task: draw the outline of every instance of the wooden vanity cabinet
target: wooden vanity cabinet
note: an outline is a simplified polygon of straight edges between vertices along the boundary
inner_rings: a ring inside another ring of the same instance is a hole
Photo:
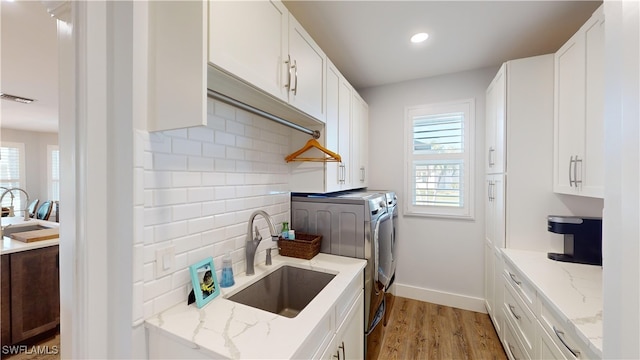
[[[1,308],[0,321],[1,334],[0,341],[1,344],[11,344],[11,330],[10,323],[11,325],[10,291],[10,255],[2,255],[0,260],[1,272],[1,286],[0,293],[1,299],[0,304]]]
[[[59,290],[59,246],[52,246],[3,255],[2,262],[2,344],[16,344],[35,336],[56,328],[60,321]]]

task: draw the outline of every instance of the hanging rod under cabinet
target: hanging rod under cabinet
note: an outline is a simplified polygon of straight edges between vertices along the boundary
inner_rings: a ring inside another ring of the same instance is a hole
[[[312,130],[299,125],[251,106],[236,100],[212,90],[208,89],[207,91],[208,97],[215,99],[249,112],[253,114],[261,116],[280,124],[312,136],[314,139],[318,139],[320,136],[320,132],[317,130]]]

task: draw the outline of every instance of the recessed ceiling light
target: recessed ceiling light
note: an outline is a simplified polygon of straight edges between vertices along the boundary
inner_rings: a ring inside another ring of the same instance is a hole
[[[418,33],[414,35],[413,35],[410,40],[414,43],[419,43],[424,41],[428,39],[429,35],[430,34],[424,33]]]

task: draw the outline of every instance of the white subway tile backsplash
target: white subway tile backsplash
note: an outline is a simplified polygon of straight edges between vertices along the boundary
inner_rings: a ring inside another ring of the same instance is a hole
[[[196,187],[192,188],[187,188],[187,201],[190,203],[211,201],[215,199],[215,192],[213,187]]]
[[[154,169],[159,170],[187,170],[187,157],[184,155],[169,154],[159,153],[154,153],[153,159],[153,163]]]
[[[214,130],[206,127],[194,127],[188,129],[188,139],[200,141],[203,143],[212,143],[214,139]]]
[[[226,204],[224,200],[219,200],[221,201],[215,201],[202,203],[202,216],[216,215],[224,213],[226,210]]]
[[[230,105],[220,102],[216,101],[214,107],[214,114],[225,119],[230,120],[235,120],[236,108]]]
[[[226,153],[226,146],[224,145],[208,143],[204,143],[202,149],[202,155],[206,157],[219,158],[224,158]]]
[[[173,187],[188,187],[201,186],[202,182],[202,177],[200,173],[196,172],[177,171],[172,173],[172,181]]]
[[[188,159],[188,171],[212,171],[214,168],[214,158],[201,157],[190,156]]]
[[[192,235],[172,240],[174,247],[175,245],[175,253],[186,253],[192,250],[198,249],[202,243],[201,233]]]
[[[232,134],[221,131],[216,131],[214,135],[214,139],[215,143],[228,146],[235,146],[235,142],[236,136]]]
[[[173,221],[177,221],[190,219],[194,219],[202,216],[202,210],[201,212],[202,207],[201,203],[195,203],[191,204],[187,204],[177,205],[172,207],[173,213]]]
[[[177,204],[184,204],[187,200],[187,190],[183,188],[171,188],[169,189],[159,189],[153,191],[153,205],[156,206],[172,205]]]
[[[271,214],[277,226],[290,218],[289,193],[289,167],[283,160],[288,153],[291,129],[220,102],[209,99],[207,107],[208,126],[151,133],[142,132],[136,135],[135,144],[137,170],[134,170],[134,199],[137,211],[134,215],[138,230],[134,238],[134,267],[133,271],[134,303],[134,320],[139,321],[141,317],[147,318],[179,302],[186,300],[190,285],[189,265],[210,256],[214,258],[216,269],[220,269],[222,255],[228,251],[232,254],[234,271],[244,272],[244,252],[248,219],[255,210],[262,209]],[[173,245],[176,251],[171,273],[159,279],[155,273],[155,251]],[[259,215],[255,222],[265,240],[270,238],[266,222]],[[269,241],[263,241],[255,261],[264,261],[265,249],[274,245]]]
[[[188,231],[190,234],[199,233],[203,233],[210,230],[214,229],[215,222],[213,216],[209,216],[205,217],[201,217],[194,219],[188,220]]]
[[[200,156],[202,153],[202,142],[193,140],[176,138],[172,140],[172,152],[175,154],[180,154],[196,156]]]
[[[158,225],[155,228],[155,242],[162,242],[184,236],[188,235],[188,221],[175,221],[167,223]]]

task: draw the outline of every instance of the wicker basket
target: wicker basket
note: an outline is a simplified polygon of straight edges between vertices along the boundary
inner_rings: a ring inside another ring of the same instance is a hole
[[[309,260],[319,253],[322,237],[321,235],[315,235],[300,233],[296,233],[294,240],[283,239],[281,236],[278,241],[279,253],[280,255],[304,259]]]

